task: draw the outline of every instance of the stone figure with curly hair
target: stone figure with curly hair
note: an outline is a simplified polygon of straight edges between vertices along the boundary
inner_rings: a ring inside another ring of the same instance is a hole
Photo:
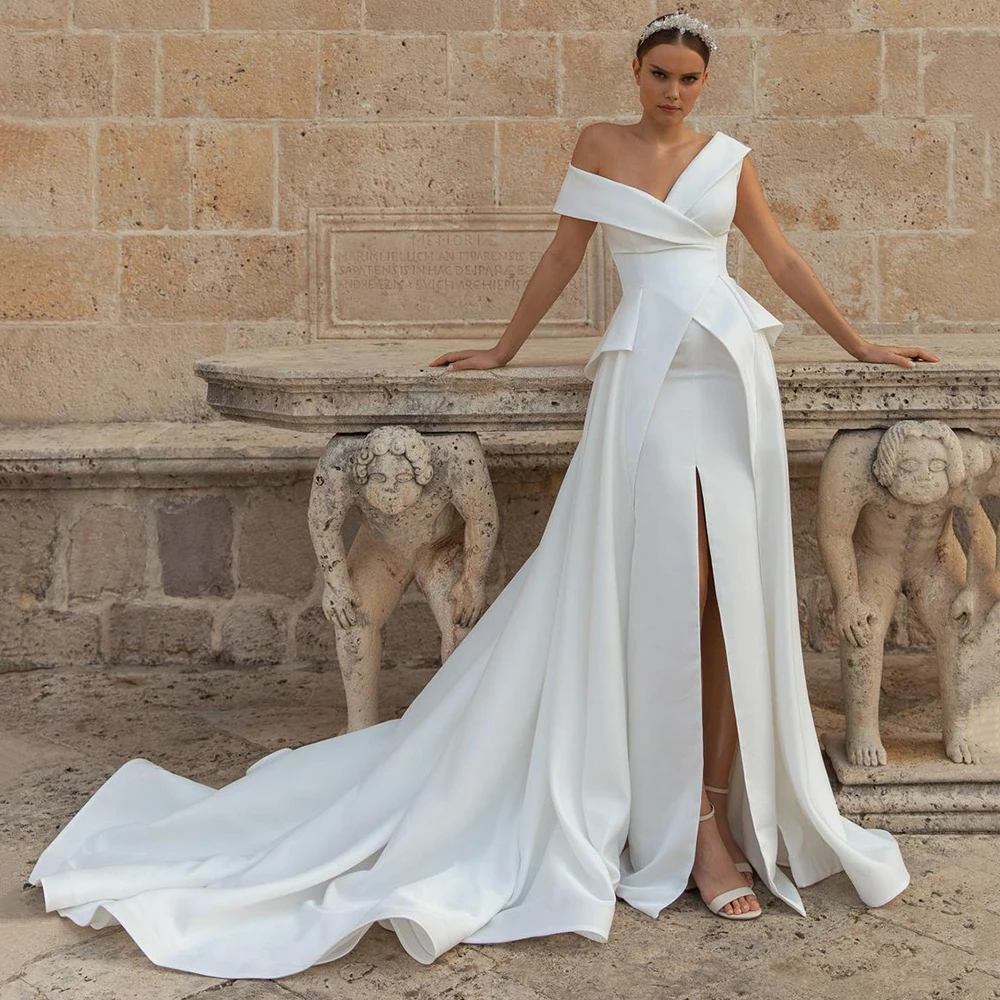
[[[410,426],[379,426],[362,438],[351,434],[335,434],[320,460],[314,476],[309,508],[310,531],[325,580],[323,610],[336,629],[336,648],[348,703],[348,732],[378,723],[378,678],[381,661],[381,629],[413,579],[426,597],[441,632],[441,657],[444,661],[486,609],[485,576],[499,531],[499,519],[490,477],[479,438],[469,433],[423,435]],[[357,507],[362,522],[346,555],[341,529],[351,507]]]

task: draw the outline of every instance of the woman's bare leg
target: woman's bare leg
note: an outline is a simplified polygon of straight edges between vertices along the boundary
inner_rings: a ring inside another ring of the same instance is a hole
[[[704,783],[716,787],[728,787],[738,741],[738,735],[726,651],[712,569],[709,561],[707,593],[702,606],[701,632],[703,733],[704,737]],[[727,817],[728,797],[725,793],[707,791],[708,799],[716,807],[717,823],[721,836],[734,861],[747,860],[732,834]],[[752,873],[741,873],[748,885],[753,883]]]
[[[722,826],[728,829],[723,810],[716,807],[716,817],[699,823],[695,858],[692,875],[706,903],[719,893],[747,884],[743,874],[736,870],[734,860],[721,833]],[[699,597],[702,620],[702,632],[704,637],[706,612],[711,581],[711,567],[700,480],[696,472],[698,509]],[[756,896],[743,896],[734,900],[723,908],[723,912],[740,913],[760,909]],[[717,767],[725,763],[724,749],[721,757],[713,741],[711,752],[706,758],[706,768],[711,760]],[[709,793],[702,789],[701,815],[705,815],[710,809]],[[734,738],[729,762],[731,768],[735,747]],[[703,695],[703,703],[709,698],[707,690]],[[735,718],[732,726],[735,733]],[[729,699],[731,711],[731,693]]]

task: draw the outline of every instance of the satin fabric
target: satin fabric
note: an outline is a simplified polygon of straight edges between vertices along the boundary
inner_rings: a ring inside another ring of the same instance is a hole
[[[745,145],[718,131],[685,170],[663,203],[648,193],[569,165],[554,211],[601,223],[622,282],[623,297],[585,371],[593,383],[584,426],[538,546],[400,719],[263,758],[242,778],[216,791],[138,758],[119,768],[45,849],[29,879],[44,890],[46,906],[82,925],[122,924],[153,963],[224,978],[276,978],[347,954],[374,922],[393,930],[410,956],[427,964],[459,942],[488,943],[568,931],[606,942],[618,897],[654,918],[683,891],[693,861],[701,777],[694,466],[700,467],[740,739],[729,804],[734,831],[767,887],[799,913],[805,912],[798,888],[845,870],[863,904],[881,906],[910,881],[895,840],[885,831],[864,829],[840,816],[824,769],[807,696],[798,625],[785,442],[771,346],[782,325],[726,274],[725,249]],[[699,423],[675,426],[678,414],[693,410]]]

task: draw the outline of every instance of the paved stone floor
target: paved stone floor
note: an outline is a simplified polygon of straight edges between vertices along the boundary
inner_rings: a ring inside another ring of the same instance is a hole
[[[44,913],[41,893],[24,882],[41,848],[111,771],[129,757],[141,756],[215,786],[236,778],[263,753],[335,734],[345,719],[338,675],[306,671],[77,670],[0,674],[0,1000],[181,1000],[204,995],[205,1000],[403,1000],[715,1000],[719,998],[908,1000],[1000,998],[1000,835],[901,835],[901,846],[913,877],[911,888],[884,908],[865,910],[843,874],[802,890],[809,916],[802,918],[762,890],[764,916],[741,925],[714,918],[691,893],[653,920],[620,902],[607,946],[571,934],[490,946],[459,946],[428,967],[407,957],[392,934],[375,926],[348,957],[277,982],[221,981],[163,970],[150,964],[118,927],[96,932]],[[430,675],[429,671],[393,670],[383,674],[385,715],[398,715]],[[820,699],[816,720],[836,721]]]

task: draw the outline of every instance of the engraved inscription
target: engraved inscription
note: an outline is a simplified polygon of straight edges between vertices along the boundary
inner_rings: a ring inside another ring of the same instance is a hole
[[[550,242],[556,219],[549,213],[497,210],[479,213],[380,210],[377,214],[354,210],[328,211],[314,209],[310,215],[310,297],[314,338],[498,337],[510,320],[538,262]],[[608,320],[605,254],[602,235],[596,232],[582,266],[535,330],[533,336],[592,336],[601,334]]]
[[[459,232],[339,233],[331,247],[332,318],[351,321],[461,320],[474,322],[499,321],[510,317],[549,240],[544,233]],[[559,313],[568,318],[583,314],[579,280],[557,303]]]

